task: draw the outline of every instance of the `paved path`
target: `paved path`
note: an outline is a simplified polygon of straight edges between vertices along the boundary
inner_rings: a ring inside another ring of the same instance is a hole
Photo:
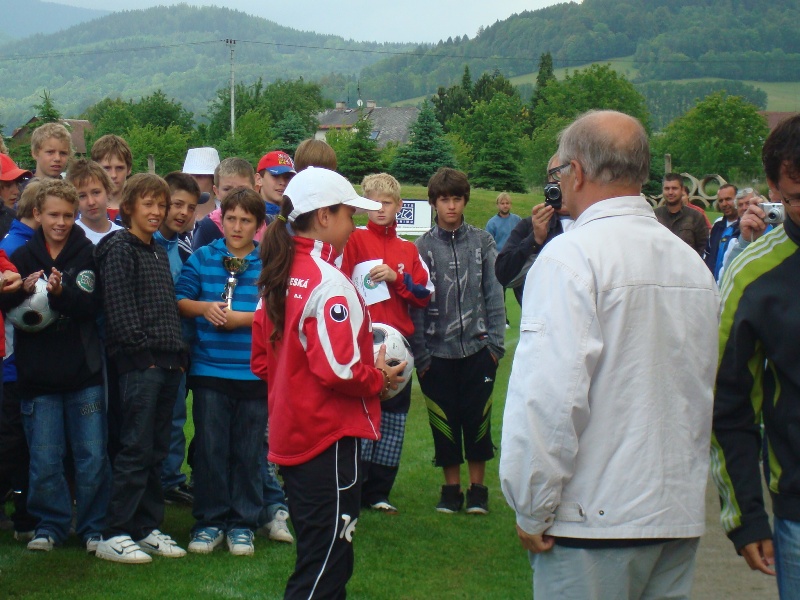
[[[707,528],[699,546],[696,572],[692,596],[693,600],[737,600],[741,599],[778,600],[777,588],[774,578],[749,569],[743,558],[737,555],[732,545],[725,535],[719,522],[719,501],[714,483],[709,479],[706,497],[706,514]]]

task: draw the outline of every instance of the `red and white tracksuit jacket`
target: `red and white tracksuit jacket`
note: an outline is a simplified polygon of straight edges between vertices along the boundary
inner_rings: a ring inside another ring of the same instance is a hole
[[[379,439],[380,408],[379,395],[384,384],[383,374],[374,366],[371,322],[363,301],[352,283],[334,264],[337,254],[331,244],[295,236],[295,255],[290,274],[282,339],[273,346],[269,340],[274,327],[260,301],[254,317],[251,364],[252,372],[268,383],[269,433],[269,461],[286,466],[302,464],[318,455],[339,439],[350,436],[375,440]]]
[[[380,259],[399,275],[393,283],[387,283],[390,293],[389,299],[368,306],[371,318],[375,322],[391,325],[408,339],[414,333],[414,327],[409,314],[409,307],[424,308],[429,302],[434,288],[427,265],[421,260],[418,250],[413,243],[398,237],[396,231],[396,222],[389,226],[378,225],[369,221],[366,229],[356,229],[351,235],[343,252],[342,272],[350,278],[356,265],[365,261]]]

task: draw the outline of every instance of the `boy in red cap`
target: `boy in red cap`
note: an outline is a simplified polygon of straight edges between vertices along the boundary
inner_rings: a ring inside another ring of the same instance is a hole
[[[256,188],[260,193],[266,204],[267,223],[271,222],[279,213],[285,189],[289,182],[296,173],[292,158],[285,152],[278,150],[266,153],[260,160],[257,166]]]
[[[8,232],[15,217],[16,202],[21,192],[20,183],[33,176],[31,172],[26,170],[20,169],[12,159],[7,154],[0,154],[0,239],[2,239]]]

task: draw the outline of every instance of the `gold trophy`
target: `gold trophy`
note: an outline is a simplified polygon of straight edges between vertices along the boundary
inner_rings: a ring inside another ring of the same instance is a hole
[[[246,271],[249,265],[249,261],[245,258],[241,258],[227,256],[222,258],[223,267],[229,274],[222,297],[227,303],[228,309],[232,309],[232,303],[234,292],[238,282],[237,276]]]

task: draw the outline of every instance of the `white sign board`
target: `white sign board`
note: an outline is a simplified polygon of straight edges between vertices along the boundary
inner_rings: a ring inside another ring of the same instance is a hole
[[[397,214],[397,231],[398,235],[420,235],[430,229],[433,223],[432,218],[432,210],[427,200],[403,199],[401,208]]]

